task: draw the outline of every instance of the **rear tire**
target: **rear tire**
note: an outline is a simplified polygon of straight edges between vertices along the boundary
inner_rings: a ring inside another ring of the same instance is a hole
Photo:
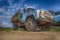
[[[49,26],[43,26],[42,30],[49,31],[50,31],[51,27]]]
[[[50,26],[47,26],[46,29],[48,32],[50,30]]]
[[[27,31],[35,31],[37,26],[36,21],[32,18],[28,18],[26,21],[26,27],[25,27]]]

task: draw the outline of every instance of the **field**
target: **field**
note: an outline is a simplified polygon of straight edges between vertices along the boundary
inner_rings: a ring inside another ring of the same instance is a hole
[[[25,31],[22,29],[15,30],[7,28],[1,28],[0,31],[0,40],[60,40],[60,30],[59,32],[60,29],[57,27],[56,29],[55,27],[49,31],[38,31],[40,32],[36,31],[38,32]]]
[[[32,32],[20,31],[10,31],[12,32],[1,31],[0,34],[0,40],[60,40],[60,32]]]

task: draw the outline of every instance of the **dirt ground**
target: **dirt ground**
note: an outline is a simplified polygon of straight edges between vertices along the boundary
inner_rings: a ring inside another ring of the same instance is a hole
[[[31,32],[19,31],[15,31],[9,32],[1,31],[0,34],[0,40],[60,40],[60,32]]]

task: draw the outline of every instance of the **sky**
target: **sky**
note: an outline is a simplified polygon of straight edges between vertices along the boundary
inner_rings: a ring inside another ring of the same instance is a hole
[[[47,10],[60,11],[60,0],[0,0],[0,20],[4,25],[8,25],[6,24],[10,23],[11,19],[10,21],[11,17],[15,14],[14,13],[20,9],[22,9],[25,5],[30,6],[32,6],[36,8],[37,9],[43,9]]]
[[[0,0],[0,14],[3,15],[10,15],[8,16],[13,15],[13,13],[17,11],[19,9],[21,9],[25,6],[24,5],[36,7],[34,8],[39,9],[51,10],[56,11],[60,10],[60,6],[59,3],[60,5],[60,0]],[[3,11],[4,11],[4,12],[3,13]]]

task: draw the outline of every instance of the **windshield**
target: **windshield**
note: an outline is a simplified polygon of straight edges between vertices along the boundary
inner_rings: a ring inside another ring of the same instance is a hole
[[[35,12],[35,10],[31,8],[28,8],[27,11],[27,13],[31,14]]]

